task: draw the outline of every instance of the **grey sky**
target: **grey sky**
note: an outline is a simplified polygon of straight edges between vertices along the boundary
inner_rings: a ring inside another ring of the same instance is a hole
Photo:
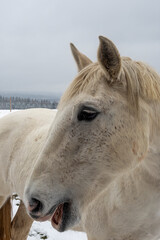
[[[99,42],[98,39],[99,34],[110,38],[116,45],[122,55],[128,56],[148,63],[160,73],[160,0],[99,0],[13,0],[0,0],[0,91],[6,91],[48,93],[62,93],[74,77],[77,69],[70,52],[69,43],[73,42],[78,48],[82,52],[94,61],[96,61],[96,55]]]

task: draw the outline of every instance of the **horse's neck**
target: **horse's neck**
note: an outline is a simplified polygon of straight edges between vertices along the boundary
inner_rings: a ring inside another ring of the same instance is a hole
[[[148,220],[148,217],[151,213],[155,221],[157,209],[160,207],[160,104],[151,108],[150,119],[150,135],[149,147],[147,155],[134,169],[129,170],[117,178],[110,186],[108,190],[109,202],[111,207],[110,211],[112,211],[116,204],[118,205],[120,210],[121,215],[117,210],[116,218],[121,217],[123,212],[126,213],[131,213],[126,215],[126,222],[132,219],[134,224],[137,218],[137,226],[143,224],[146,220],[146,225],[150,226],[150,221],[153,219]],[[119,218],[119,223],[121,220]],[[131,223],[131,228],[133,227]],[[134,209],[134,211],[131,210]]]
[[[146,228],[154,234],[152,224],[156,224],[159,219],[158,210],[160,206],[160,188],[158,183],[143,167],[141,163],[140,165],[130,172],[127,173],[116,179],[116,180],[111,186],[108,192],[107,197],[109,203],[107,204],[110,218],[109,220],[112,224],[115,220],[114,226],[122,237],[125,231],[125,230],[131,232],[135,231],[135,233],[142,232],[147,229]],[[129,222],[128,229],[122,228],[120,226],[123,218],[123,222]],[[157,231],[157,229],[154,230]]]
[[[82,218],[82,222],[88,227],[89,222],[89,227],[94,225],[96,230],[95,234],[100,235],[103,229],[105,235],[109,238],[106,239],[113,239],[113,238],[122,240],[123,239],[145,239],[139,236],[141,233],[150,232],[154,235],[157,230],[157,228],[155,228],[155,224],[159,223],[159,217],[157,210],[160,206],[160,188],[159,186],[143,167],[141,163],[135,168],[120,175],[110,184],[108,188],[104,189],[87,207],[84,212]],[[106,223],[105,228],[100,230],[96,228],[97,221],[100,224],[104,224],[104,220]],[[133,233],[133,238],[128,236]],[[153,227],[153,222],[154,224],[154,230]],[[159,231],[159,224],[158,225],[158,229]]]
[[[153,106],[150,116],[150,133],[149,146],[148,153],[146,157],[143,161],[143,165],[150,175],[156,179],[160,179],[160,103],[159,105]]]

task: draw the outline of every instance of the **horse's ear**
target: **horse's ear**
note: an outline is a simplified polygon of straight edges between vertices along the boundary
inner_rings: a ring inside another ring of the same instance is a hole
[[[86,56],[80,52],[78,50],[74,45],[75,44],[70,43],[71,50],[75,60],[77,64],[78,70],[79,71],[80,71],[84,68],[91,63],[93,62]]]
[[[115,45],[108,39],[104,37],[100,36],[99,39],[100,39],[100,43],[98,51],[98,60],[101,65],[105,71],[107,71],[110,76],[112,79],[116,79],[117,78],[121,68],[121,58],[119,53]]]

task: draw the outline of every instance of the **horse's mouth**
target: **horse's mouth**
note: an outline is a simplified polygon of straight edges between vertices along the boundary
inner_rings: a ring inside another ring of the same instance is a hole
[[[53,214],[51,218],[51,223],[53,227],[57,230],[61,232],[65,230],[66,226],[70,216],[70,203],[66,202],[65,203],[61,203],[63,204],[58,205]]]
[[[30,213],[30,215],[34,220],[42,222],[45,221],[50,220],[53,227],[57,230],[61,232],[65,230],[70,219],[71,213],[71,203],[69,202],[64,202],[52,207],[48,213],[44,216],[42,217],[38,215],[34,215]]]
[[[60,204],[55,210],[51,218],[51,222],[53,227],[56,228],[61,224],[62,220],[63,212],[63,208],[64,204]]]

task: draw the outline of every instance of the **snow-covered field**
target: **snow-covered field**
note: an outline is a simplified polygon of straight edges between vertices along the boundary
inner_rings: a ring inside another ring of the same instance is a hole
[[[87,240],[86,234],[84,233],[71,231],[67,231],[63,233],[60,233],[53,229],[53,228],[50,223],[51,222],[44,222],[42,223],[38,222],[34,222],[30,231],[30,233],[27,240],[39,240],[43,239],[54,240]],[[0,110],[0,118],[8,114],[10,114],[10,111],[8,110]],[[13,201],[13,214],[17,211],[16,201]],[[16,111],[15,109],[14,111]]]
[[[10,113],[10,110],[0,110],[0,118]],[[17,110],[12,110],[12,112],[19,111]]]

